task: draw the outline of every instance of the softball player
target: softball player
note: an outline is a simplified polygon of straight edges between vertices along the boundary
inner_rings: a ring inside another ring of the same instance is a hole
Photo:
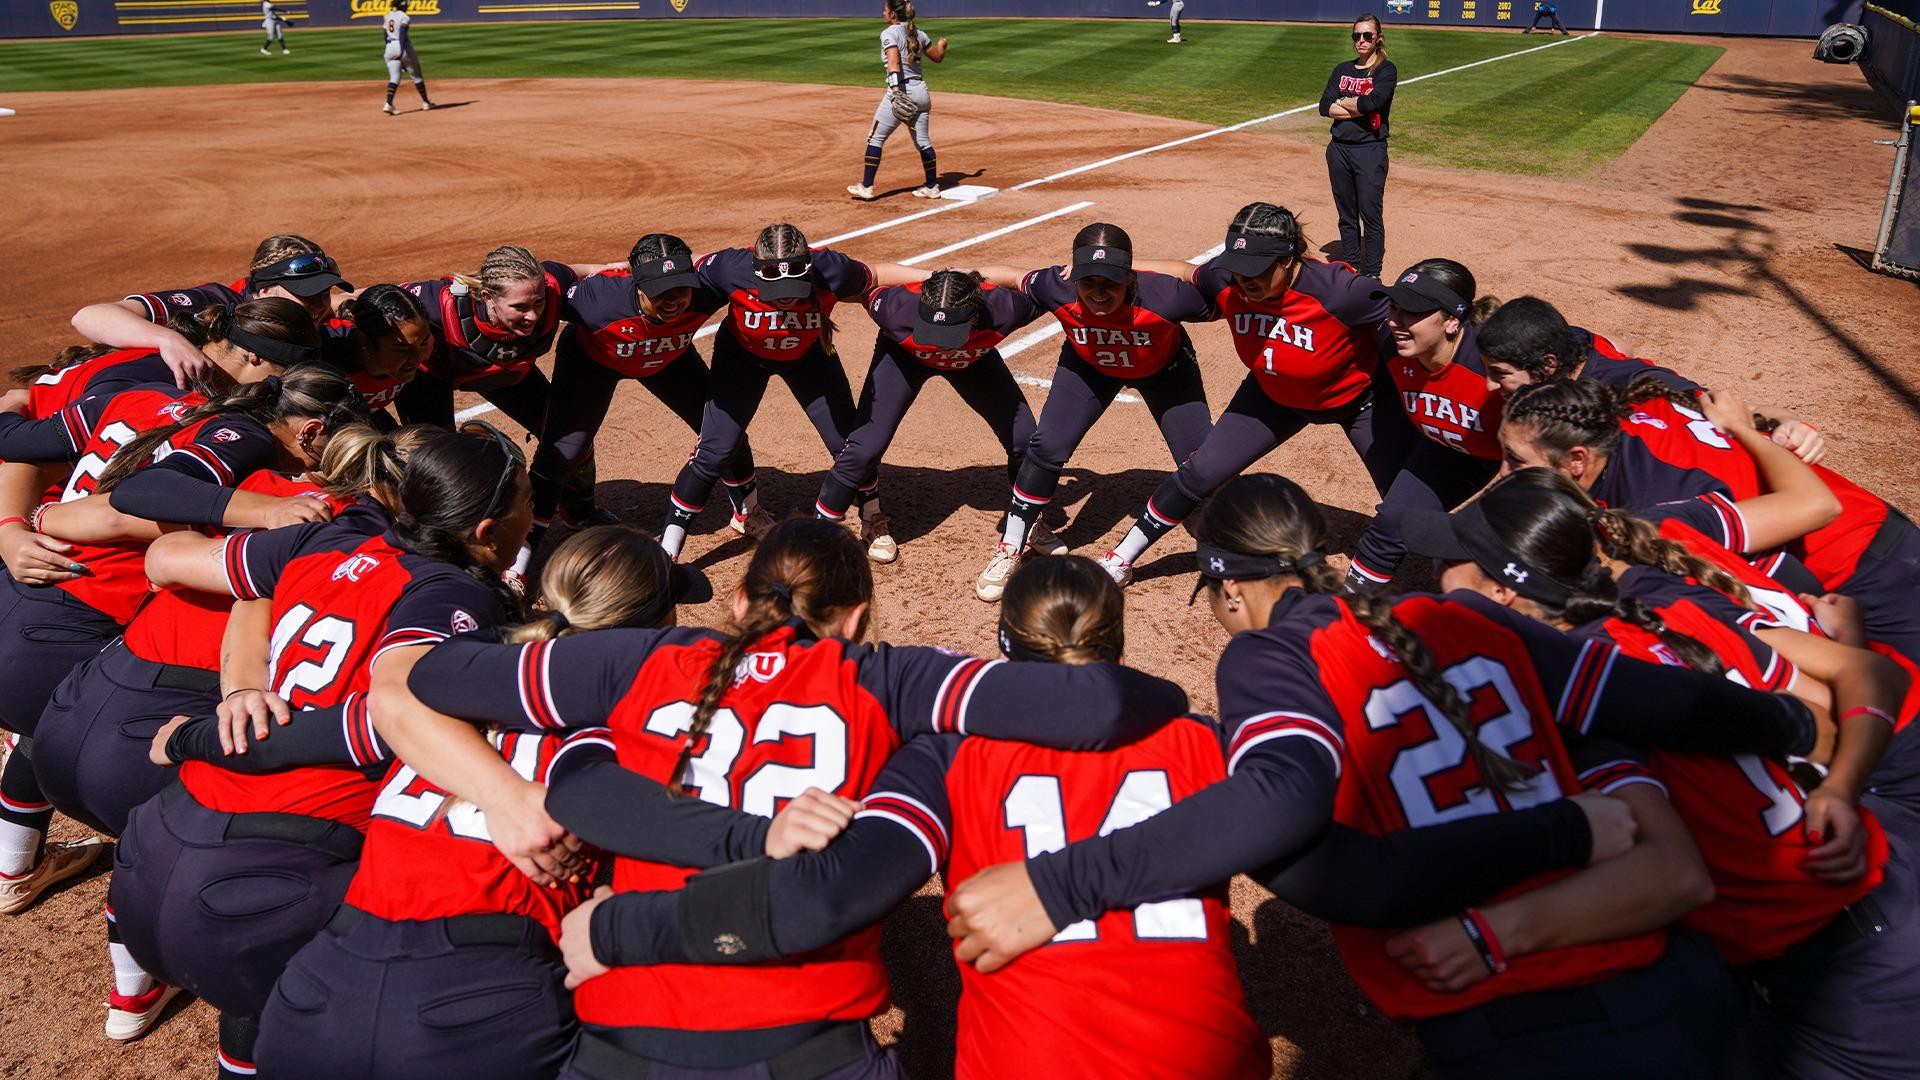
[[[384,427],[392,422],[385,412],[431,357],[437,344],[432,321],[417,296],[398,285],[379,283],[361,292],[343,308],[345,317],[335,319],[323,326],[322,356],[330,364],[348,373],[368,410]]]
[[[408,74],[420,98],[423,112],[435,107],[429,99],[420,63],[410,38],[409,0],[390,0],[390,7],[383,20],[384,56],[388,74],[384,111],[387,115],[399,115],[393,101],[403,70]]]
[[[639,238],[624,266],[583,277],[567,289],[561,313],[567,324],[557,340],[551,403],[533,462],[535,525],[529,544],[535,546],[557,510],[564,509],[581,524],[592,515],[594,440],[621,382],[636,379],[697,434],[710,396],[710,373],[694,345],[695,333],[728,301],[700,281],[691,249],[678,237],[656,232]],[[751,447],[743,433],[739,448],[721,469],[720,478],[733,509],[730,526],[742,535],[761,536],[774,522],[758,504]]]
[[[1182,43],[1181,26],[1181,15],[1186,5],[1184,0],[1172,0],[1169,10],[1169,21],[1171,33],[1168,43],[1173,44]],[[1162,0],[1147,0],[1147,6],[1153,8],[1161,6]]]
[[[662,534],[662,546],[677,559],[692,521],[704,507],[714,484],[740,449],[770,381],[778,376],[802,406],[829,454],[838,455],[853,424],[855,411],[851,390],[833,342],[832,309],[841,301],[863,297],[875,287],[914,280],[918,274],[902,266],[860,263],[830,248],[810,249],[803,233],[791,224],[779,223],[762,228],[751,248],[726,249],[705,255],[696,263],[701,288],[725,298],[728,312],[715,337],[709,398],[702,417],[697,448],[674,482]]]
[[[739,964],[807,954],[858,931],[910,896],[934,872],[961,881],[977,868],[1135,822],[1225,777],[1225,761],[1217,729],[1208,721],[1178,717],[1145,738],[1102,753],[1066,752],[1018,742],[939,736],[915,739],[891,758],[845,833],[823,854],[695,877],[680,891],[619,893],[567,928],[619,962]],[[1212,887],[1190,897],[1171,897],[1070,927],[1020,966],[990,979],[963,965],[955,1072],[960,1078],[1110,1073],[1171,1078],[1267,1077],[1270,1053],[1248,1010],[1230,950],[1224,887]],[[1089,559],[1043,556],[1024,565],[1008,584],[1001,611],[1001,646],[1011,660],[1072,665],[1118,662],[1124,646],[1123,594]],[[676,927],[700,905],[716,905],[734,919],[746,948],[729,957],[688,935],[640,933],[643,926]],[[1061,986],[1080,988],[1070,1015],[1055,1009]]]
[[[0,692],[0,726],[21,735],[24,749],[60,680],[118,635],[148,592],[139,564],[155,520],[197,525],[278,523],[275,516],[301,512],[292,500],[240,500],[231,489],[234,478],[280,462],[285,444],[279,436],[297,440],[301,419],[327,416],[343,398],[301,394],[288,400],[266,396],[265,380],[222,402],[201,404],[168,386],[137,388],[106,398],[87,398],[44,422],[0,415],[0,455],[11,461],[67,461],[74,470],[61,496],[63,506],[124,481],[150,501],[122,512],[148,519],[135,538],[121,539],[120,524],[91,541],[71,545],[66,569],[25,579],[4,578],[6,598],[0,607],[0,654],[16,673]],[[97,841],[47,847],[43,841],[52,810],[38,784],[30,751],[11,754],[0,774],[0,914],[25,910],[47,887],[85,868],[99,851]],[[291,315],[282,332],[293,342],[254,336],[237,325],[228,333],[223,354],[231,361],[285,350],[312,354],[317,340],[309,321],[282,300],[263,301],[268,316]],[[257,423],[227,423],[222,416],[237,401],[269,404],[258,419],[281,425],[271,434]],[[344,379],[321,372],[314,385],[347,389]],[[155,450],[174,460],[146,465]],[[241,520],[223,519],[237,500]],[[52,519],[43,528],[64,528]]]
[[[262,0],[263,27],[266,37],[260,51],[262,55],[270,55],[270,48],[276,41],[280,44],[282,56],[290,54],[290,49],[286,44],[283,31],[288,21],[271,0]]]
[[[1804,704],[1693,672],[1618,661],[1613,648],[1574,640],[1472,595],[1340,598],[1341,582],[1321,553],[1326,527],[1305,491],[1277,476],[1239,479],[1210,506],[1200,528],[1200,564],[1213,615],[1236,635],[1220,661],[1219,697],[1229,736],[1228,780],[1135,826],[977,874],[949,895],[959,960],[992,971],[1081,918],[1187,889],[1307,848],[1329,821],[1380,836],[1543,804],[1586,788],[1631,802],[1642,836],[1628,851],[1575,875],[1537,874],[1484,910],[1471,906],[1450,919],[1454,934],[1469,941],[1478,968],[1442,974],[1418,963],[1427,938],[1337,922],[1334,939],[1351,976],[1388,1016],[1414,1022],[1439,1077],[1595,1074],[1688,1077],[1714,1074],[1734,989],[1710,948],[1660,927],[1712,894],[1703,866],[1663,796],[1635,763],[1596,743],[1564,747],[1561,729],[1636,741],[1670,727],[1693,750],[1806,754],[1814,749],[1816,729]],[[1491,702],[1499,712],[1492,722],[1469,719],[1470,702]],[[1365,903],[1360,890],[1323,881],[1323,893]],[[1549,915],[1540,899],[1581,898]]]
[[[1388,311],[1375,279],[1357,275],[1348,266],[1311,260],[1297,220],[1286,209],[1262,202],[1243,207],[1229,226],[1222,255],[1196,268],[1186,267],[1215,317],[1229,320],[1236,351],[1250,372],[1200,445],[1177,456],[1178,470],[1158,487],[1128,534],[1100,562],[1121,585],[1131,582],[1134,564],[1150,545],[1176,527],[1217,488],[1311,424],[1337,424],[1361,458],[1377,490],[1384,495],[1406,457],[1413,439],[1398,410],[1375,410],[1373,380],[1379,354],[1378,330]]]
[[[679,819],[704,802],[764,817],[812,787],[843,796],[863,795],[895,748],[916,733],[1006,734],[1016,713],[1037,707],[1060,719],[1045,734],[1062,745],[1082,746],[1157,727],[1185,706],[1178,687],[1119,667],[991,663],[935,649],[856,645],[868,621],[873,592],[869,562],[851,534],[834,523],[802,519],[780,524],[762,540],[735,595],[733,626],[724,634],[700,630],[615,630],[520,646],[461,639],[438,648],[412,669],[409,702],[376,697],[374,713],[395,752],[427,776],[451,743],[433,713],[539,732],[608,717],[622,766],[696,799],[658,799]],[[806,958],[725,969],[681,965],[621,966],[574,983],[583,1032],[560,1076],[586,1078],[697,1070],[714,1080],[780,1075],[842,1079],[902,1076],[890,1053],[875,1047],[864,1020],[886,1006],[887,986],[875,925]],[[559,820],[582,839],[614,852],[614,891],[680,888],[694,867],[723,864],[728,835],[708,828],[643,828],[629,786],[576,776],[556,779],[549,801]],[[731,842],[750,856],[762,850],[764,832],[736,828]],[[704,857],[680,855],[698,832],[716,848]],[[537,673],[553,668],[578,677],[552,681]],[[593,908],[584,904],[574,918],[592,922]]]
[[[861,182],[847,187],[849,194],[862,201],[874,198],[874,184],[886,141],[902,123],[910,124],[914,141],[919,150],[924,170],[924,185],[911,191],[915,197],[938,198],[940,193],[935,149],[930,137],[930,96],[922,74],[921,57],[940,63],[947,52],[948,38],[934,40],[917,28],[915,4],[910,0],[884,0],[884,15],[888,25],[880,36],[882,59],[885,68],[887,91],[876,109],[868,143]]]
[[[927,382],[941,376],[992,429],[1008,456],[1008,480],[1014,481],[1036,425],[1024,395],[997,350],[998,342],[1039,316],[1039,308],[1023,290],[995,288],[970,272],[946,270],[932,274],[923,282],[876,289],[867,296],[865,308],[881,330],[859,400],[854,427],[815,503],[818,515],[840,521],[856,499],[860,502],[863,539],[873,562],[891,563],[899,552],[886,517],[879,509],[877,469],[907,412]]]
[[[1897,916],[1913,910],[1915,889],[1912,837],[1890,835],[1870,811],[1859,806],[1868,775],[1890,736],[1904,681],[1897,666],[1868,652],[1776,625],[1717,589],[1745,598],[1744,588],[1621,510],[1598,510],[1571,481],[1545,469],[1529,469],[1504,479],[1451,521],[1420,514],[1408,521],[1417,550],[1450,562],[1442,581],[1585,635],[1616,642],[1628,656],[1659,663],[1680,663],[1754,686],[1783,686],[1815,673],[1830,686],[1839,739],[1820,785],[1808,794],[1780,758],[1654,752],[1649,760],[1697,840],[1714,881],[1715,899],[1684,920],[1766,990],[1765,1000],[1785,1034],[1780,1076],[1890,1075],[1920,1057],[1920,1038],[1906,1018],[1906,1005],[1920,989],[1920,972],[1909,962],[1920,939],[1920,921]],[[1501,570],[1517,559],[1550,575],[1542,581],[1513,582]],[[1596,532],[1611,578],[1591,573]]]
[[[1075,234],[1070,265],[1049,267],[1025,273],[989,267],[985,274],[1002,286],[1018,288],[1059,321],[1065,332],[1049,395],[1014,482],[1002,535],[976,583],[976,596],[996,603],[1022,554],[1030,548],[1044,554],[1064,554],[1065,547],[1038,526],[1041,512],[1053,497],[1062,471],[1085,435],[1123,389],[1135,390],[1146,402],[1176,463],[1184,460],[1208,438],[1211,422],[1198,362],[1184,324],[1218,317],[1202,292],[1168,273],[1135,268],[1131,239],[1120,226],[1095,222]]]
[[[255,599],[272,595],[272,626],[292,628],[276,634],[269,663],[273,691],[293,708],[341,708],[344,718],[364,717],[364,698],[380,665],[402,663],[450,634],[500,623],[513,602],[497,576],[510,564],[531,522],[529,487],[517,446],[490,427],[483,438],[445,432],[415,451],[407,463],[392,527],[379,537],[345,523],[321,523],[214,539],[178,532],[154,543],[147,570],[156,584]],[[354,767],[304,766],[253,777],[192,760],[180,769],[180,782],[132,811],[117,853],[109,898],[128,951],[141,966],[219,1008],[221,1075],[252,1075],[259,1016],[287,960],[332,917],[356,868],[380,782]]]
[[[189,378],[206,374],[211,367],[206,356],[170,323],[213,306],[233,308],[247,298],[279,296],[300,304],[317,323],[333,314],[332,290],[353,291],[353,285],[342,278],[336,264],[315,242],[290,233],[267,237],[256,246],[246,277],[229,285],[212,282],[193,287],[132,294],[118,301],[90,305],[79,310],[70,321],[74,329],[89,340],[121,348],[151,349],[162,355],[180,387],[187,387]]]

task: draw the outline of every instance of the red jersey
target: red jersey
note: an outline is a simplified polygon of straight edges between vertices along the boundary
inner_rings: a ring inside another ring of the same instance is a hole
[[[1387,314],[1387,301],[1372,298],[1380,282],[1357,274],[1347,264],[1303,261],[1291,287],[1281,296],[1256,302],[1248,299],[1228,272],[1213,261],[1196,268],[1193,281],[1229,323],[1236,352],[1266,395],[1281,405],[1312,412],[1348,406],[1368,392],[1379,357],[1377,330]]]
[[[1869,893],[1883,880],[1888,851],[1884,831],[1868,809],[1860,810],[1868,845],[1869,872],[1861,880],[1843,884],[1816,877],[1799,868],[1811,847],[1802,824],[1805,795],[1781,760],[1752,754],[1724,756],[1660,751],[1649,754],[1649,764],[1666,786],[1675,809],[1688,826],[1715,883],[1715,900],[1688,913],[1681,922],[1712,939],[1732,966],[1773,958],[1828,923],[1841,909]],[[1621,577],[1622,593],[1641,600],[1665,619],[1670,627],[1705,644],[1727,665],[1727,677],[1745,685],[1780,690],[1791,682],[1792,666],[1749,632],[1767,624],[1757,613],[1737,606],[1716,592],[1640,566]],[[1647,631],[1610,619],[1579,631],[1588,635],[1604,634],[1629,657],[1681,667],[1680,658]]]
[[[1021,288],[1039,307],[1054,314],[1066,335],[1062,355],[1070,354],[1105,375],[1122,380],[1142,380],[1157,374],[1181,357],[1192,355],[1193,347],[1183,323],[1205,321],[1218,317],[1202,292],[1184,281],[1151,271],[1137,271],[1134,301],[1106,315],[1095,315],[1081,303],[1074,283],[1066,279],[1066,267],[1054,266],[1028,272]]]
[[[727,313],[723,331],[750,356],[775,364],[798,361],[819,347],[821,335],[838,300],[861,297],[875,285],[872,271],[864,264],[826,247],[811,251],[813,294],[785,308],[760,298],[753,251],[735,248],[713,252],[699,259],[697,266],[704,288],[727,299]]]
[[[1488,785],[1458,731],[1422,694],[1402,666],[1337,599],[1289,593],[1266,630],[1237,636],[1220,663],[1222,712],[1235,719],[1228,767],[1258,744],[1283,737],[1309,737],[1332,754],[1339,778],[1333,820],[1375,835],[1546,803],[1583,789],[1556,723],[1583,726],[1607,680],[1615,653],[1598,648],[1555,677],[1565,686],[1557,709],[1551,705],[1528,640],[1505,620],[1524,622],[1499,610],[1482,612],[1480,598],[1411,595],[1394,603],[1397,617],[1430,647],[1440,673],[1470,702],[1478,738],[1490,750],[1539,769],[1539,775],[1517,789]],[[1384,945],[1392,931],[1335,924],[1331,930],[1344,964],[1356,984],[1392,1019],[1403,1021],[1458,1012],[1503,996],[1594,983],[1653,963],[1665,952],[1665,934],[1658,931],[1595,944],[1550,950],[1513,959],[1507,971],[1454,995],[1434,993],[1387,955]],[[1630,764],[1609,762],[1589,771],[1615,784],[1637,780]],[[1537,876],[1487,901],[1492,904],[1566,876],[1559,871]],[[1248,713],[1242,701],[1271,702],[1264,711]]]
[[[218,671],[220,667],[220,648],[234,600],[232,596],[181,588],[157,589],[127,625],[123,637],[126,648],[136,656],[151,662]],[[237,489],[279,497],[305,496],[322,500],[336,513],[352,501],[333,497],[303,479],[270,470],[261,470],[242,480]],[[220,530],[208,529],[209,535],[220,535]]]
[[[514,914],[538,921],[557,942],[563,916],[590,894],[592,875],[584,875],[577,883],[548,887],[537,885],[494,848],[484,813],[474,804],[456,800],[402,763],[397,763],[374,803],[359,866],[344,900],[350,905],[389,921],[420,921],[474,914]],[[609,731],[590,727],[560,736],[493,730],[487,739],[521,778],[544,786],[562,761],[613,750]]]
[[[391,536],[370,537],[350,525],[332,522],[234,534],[223,547],[229,590],[240,600],[273,596],[268,678],[270,688],[296,710],[346,705],[368,692],[373,661],[387,649],[438,642],[455,633],[497,623],[502,613],[494,594],[464,570],[401,550]],[[263,775],[242,775],[197,760],[181,765],[181,780],[198,802],[213,811],[291,813],[339,821],[365,831],[379,785],[359,769],[345,766],[306,766]]]
[[[912,335],[917,322],[922,282],[877,288],[866,294],[864,307],[879,329],[875,350],[876,357],[889,351],[930,369],[947,372],[966,370],[996,350],[998,345],[1009,335],[1038,317],[1040,310],[1035,301],[1022,290],[998,288],[990,283],[982,285],[979,314],[965,343],[957,348],[940,348],[915,341]]]
[[[1392,352],[1390,337],[1382,337],[1381,354],[1399,394],[1404,411],[1416,429],[1427,438],[1453,450],[1484,460],[1498,461],[1503,456],[1497,434],[1503,414],[1504,396],[1488,387],[1485,365],[1477,347],[1477,332],[1471,324],[1465,324],[1453,358],[1437,371],[1428,371],[1419,361],[1400,358]]]
[[[580,279],[567,290],[563,315],[569,324],[559,337],[559,355],[577,354],[624,377],[646,378],[688,353],[699,330],[727,301],[706,287],[695,289],[687,309],[671,320],[658,321],[641,313],[631,272],[622,267]]]
[[[158,352],[146,349],[120,349],[40,375],[29,385],[30,415],[37,418],[49,417],[86,396],[109,395],[141,385],[170,383],[174,379]]]
[[[1066,926],[1051,941],[1001,972],[984,976],[962,963],[955,1075],[960,1078],[1097,1075],[1203,1080],[1266,1077],[1270,1070],[1269,1046],[1249,1014],[1230,947],[1230,919],[1224,883],[1199,895],[1164,899]],[[859,818],[883,818],[910,830],[929,852],[931,870],[960,883],[989,865],[1017,861],[1138,823],[1227,776],[1221,734],[1211,723],[1182,718],[1119,750],[1071,753],[996,739],[917,738],[889,764],[883,787],[867,797]],[[1067,999],[1075,1004],[1068,1015],[1057,1009]]]

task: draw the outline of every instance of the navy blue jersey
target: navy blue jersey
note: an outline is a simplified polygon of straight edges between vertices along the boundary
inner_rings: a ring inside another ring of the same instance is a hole
[[[876,285],[869,266],[830,248],[817,248],[810,251],[812,296],[785,307],[761,298],[754,254],[750,249],[730,248],[704,255],[697,264],[703,286],[727,299],[728,314],[721,330],[751,355],[765,361],[781,363],[797,361],[816,348],[833,308],[839,301],[860,299]]]
[[[1065,266],[1051,266],[1028,272],[1020,287],[1035,303],[1058,318],[1067,338],[1063,349],[1104,374],[1120,379],[1137,380],[1157,374],[1180,357],[1192,353],[1191,341],[1182,323],[1208,321],[1219,317],[1205,295],[1187,282],[1152,271],[1137,272],[1134,301],[1106,315],[1095,315],[1081,303],[1074,283],[1067,280]]]
[[[1580,327],[1571,328],[1585,347],[1587,359],[1578,377],[1603,383],[1624,392],[1635,379],[1645,375],[1653,375],[1670,388],[1690,393],[1700,390],[1700,385],[1669,369],[1642,358],[1629,357],[1605,337]]]
[[[1367,392],[1380,357],[1378,330],[1388,315],[1388,302],[1375,296],[1382,284],[1343,263],[1302,261],[1292,284],[1282,295],[1253,302],[1237,285],[1232,274],[1214,260],[1195,268],[1193,281],[1229,323],[1237,355],[1269,397],[1280,405],[1314,411],[1336,408],[1352,403]]]
[[[864,307],[879,329],[875,354],[890,353],[939,371],[963,371],[995,349],[1002,340],[1038,317],[1041,310],[1031,296],[1022,290],[983,285],[979,310],[968,340],[960,348],[944,349],[915,342],[912,336],[918,317],[921,282],[904,285],[877,288],[868,294]]]
[[[643,378],[655,373],[687,353],[700,327],[726,303],[725,298],[707,287],[695,288],[687,309],[674,319],[660,322],[641,313],[631,272],[625,269],[614,269],[580,279],[567,290],[563,315],[569,325],[561,333],[558,345],[559,356],[577,355],[627,377]]]
[[[243,291],[246,287],[246,278],[228,285],[210,281],[197,286],[128,295],[123,299],[140,302],[149,321],[164,325],[174,318],[187,317],[201,310],[216,306],[232,309],[251,296]]]

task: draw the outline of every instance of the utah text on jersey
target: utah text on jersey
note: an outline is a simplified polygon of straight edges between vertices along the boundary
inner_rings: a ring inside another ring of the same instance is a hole
[[[1255,336],[1283,342],[1303,351],[1314,352],[1314,338],[1312,329],[1306,326],[1290,325],[1283,317],[1261,312],[1239,312],[1232,316],[1233,333],[1240,336]]]

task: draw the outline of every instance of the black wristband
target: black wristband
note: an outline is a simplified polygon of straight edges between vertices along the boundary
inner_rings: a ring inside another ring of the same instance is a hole
[[[781,958],[773,942],[770,906],[770,881],[773,859],[761,857],[701,872],[688,880],[681,891],[677,910],[682,946],[696,963],[723,965],[751,964]]]

